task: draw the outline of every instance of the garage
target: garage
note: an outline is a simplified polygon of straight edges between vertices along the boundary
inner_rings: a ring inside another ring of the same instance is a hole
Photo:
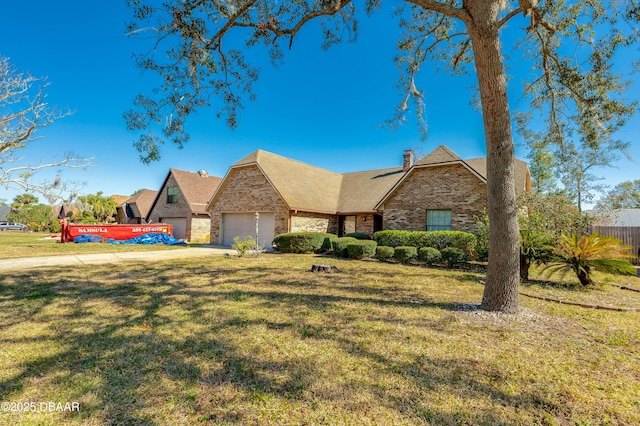
[[[186,239],[187,222],[187,218],[160,218],[161,223],[171,224],[173,227],[173,234],[174,238],[179,239]]]
[[[223,213],[221,227],[222,243],[225,245],[232,245],[236,236],[244,238],[250,235],[255,238],[256,234],[256,221],[255,212],[249,213]],[[267,248],[271,248],[271,244],[275,236],[275,214],[272,212],[259,212],[258,230],[259,234],[259,242],[262,247]]]

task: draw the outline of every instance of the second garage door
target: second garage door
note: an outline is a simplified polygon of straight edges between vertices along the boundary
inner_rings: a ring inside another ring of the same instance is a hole
[[[161,218],[160,220],[161,222],[173,225],[173,234],[174,238],[179,239],[186,239],[187,222],[186,218]]]
[[[256,233],[256,227],[255,212],[250,213],[222,213],[222,240],[224,245],[232,245],[236,236],[244,238],[250,235],[255,239]],[[260,212],[258,227],[260,245],[267,249],[271,248],[271,244],[275,236],[275,216],[273,212]]]

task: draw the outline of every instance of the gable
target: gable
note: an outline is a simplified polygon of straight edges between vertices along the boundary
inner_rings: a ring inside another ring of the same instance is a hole
[[[249,164],[244,166],[233,167],[230,169],[207,206],[207,212],[232,212],[263,211],[267,205],[270,209],[279,207],[287,210],[290,208],[282,197],[258,165],[254,164]]]

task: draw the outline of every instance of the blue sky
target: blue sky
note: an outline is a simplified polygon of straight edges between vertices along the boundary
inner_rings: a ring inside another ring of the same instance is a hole
[[[182,150],[170,145],[164,145],[161,161],[148,166],[141,163],[132,143],[138,136],[126,130],[121,113],[131,108],[134,96],[153,87],[153,75],[143,75],[135,66],[131,55],[144,49],[143,43],[125,36],[125,26],[132,18],[125,1],[66,0],[62,2],[36,1],[5,2],[0,19],[0,55],[8,57],[17,70],[48,78],[48,103],[75,112],[40,132],[42,139],[23,151],[30,163],[69,152],[95,159],[89,171],[64,171],[65,178],[87,182],[82,192],[129,195],[140,188],[158,189],[170,168],[192,171],[203,169],[214,175],[223,176],[230,165],[257,149],[263,149],[338,172],[391,167],[401,164],[403,150],[416,148],[426,153],[443,143],[463,158],[485,156],[482,116],[471,105],[475,77],[471,75],[455,78],[436,72],[437,65],[423,69],[419,81],[420,88],[426,91],[429,137],[422,143],[415,124],[410,122],[394,132],[380,125],[392,116],[401,95],[395,88],[397,73],[393,58],[398,31],[394,22],[380,14],[362,21],[358,42],[339,45],[326,52],[320,49],[320,38],[316,27],[304,28],[291,51],[285,52],[285,63],[276,70],[266,63],[255,90],[259,100],[245,104],[236,130],[230,130],[209,111],[202,111],[190,121],[191,140]],[[638,164],[623,158],[617,168],[598,171],[609,185],[640,177],[632,172]],[[640,160],[640,146],[634,141],[640,130],[640,120],[635,119],[620,136],[632,142],[631,155]],[[17,193],[0,188],[0,199],[11,200]],[[517,145],[516,155],[526,157],[525,149]]]

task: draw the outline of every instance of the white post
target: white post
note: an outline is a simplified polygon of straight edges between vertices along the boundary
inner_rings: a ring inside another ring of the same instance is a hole
[[[260,247],[259,240],[259,212],[255,212],[255,220],[256,238],[256,252],[257,252],[259,245]]]

